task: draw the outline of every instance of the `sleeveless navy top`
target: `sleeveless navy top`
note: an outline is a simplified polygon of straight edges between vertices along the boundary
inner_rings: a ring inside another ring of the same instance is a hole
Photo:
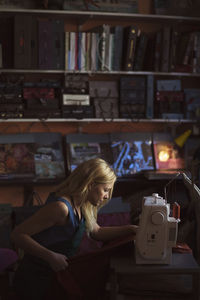
[[[57,197],[54,193],[50,193],[45,204],[50,203],[57,201],[62,201],[68,208],[69,213],[68,216],[68,220],[66,225],[56,225],[44,230],[41,232],[32,236],[32,238],[42,245],[51,250],[57,252],[67,255],[69,257],[74,255],[77,251],[81,241],[85,228],[85,221],[83,216],[80,221],[78,215],[75,214],[72,206],[70,202],[65,199],[61,197]]]

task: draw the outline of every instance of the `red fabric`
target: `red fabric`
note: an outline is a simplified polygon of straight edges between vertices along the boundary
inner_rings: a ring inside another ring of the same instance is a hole
[[[96,250],[89,253],[85,254],[78,255],[70,259],[68,269],[64,271],[57,273],[57,280],[64,290],[69,300],[84,300],[103,299],[103,294],[99,294],[105,290],[105,285],[107,281],[108,277],[109,267],[109,260],[112,255],[117,253],[121,255],[131,255],[134,248],[133,235],[124,238],[118,239],[111,242]],[[192,250],[185,244],[177,244],[178,245],[172,249],[175,252],[184,253]],[[65,300],[62,298],[58,300]]]
[[[177,243],[175,247],[172,248],[172,251],[178,253],[192,253],[192,249],[185,243]]]
[[[99,214],[98,216],[97,223],[101,226],[121,226],[131,224],[130,220],[130,216],[129,212],[119,212],[117,213],[109,213]],[[99,241],[95,241],[95,240],[88,237],[86,233],[85,233],[83,237],[82,241],[80,245],[79,253],[77,254],[85,254],[89,252],[98,250],[103,247],[103,243]]]
[[[97,222],[100,226],[121,226],[129,224],[131,224],[130,215],[130,213],[128,212],[119,212],[117,213],[103,213],[98,215]]]
[[[64,271],[56,273],[57,279],[59,283],[65,291],[68,300],[84,300],[103,299],[102,297],[105,290],[105,285],[107,281],[108,277],[109,267],[109,261],[112,254],[118,253],[122,254],[126,250],[130,248],[133,249],[134,245],[133,240],[133,235],[120,239],[118,239],[110,243],[95,251],[89,253],[80,255],[74,257],[69,260],[69,267]],[[64,299],[58,299],[60,300],[65,300]]]

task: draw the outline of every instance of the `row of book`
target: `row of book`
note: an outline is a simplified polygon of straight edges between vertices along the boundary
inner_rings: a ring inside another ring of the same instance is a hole
[[[27,69],[57,69],[64,70],[64,51],[65,53],[64,44],[64,19],[39,19],[36,17],[28,15],[17,15],[15,16],[0,18],[0,40],[2,51],[2,60],[1,67],[6,68]]]
[[[134,25],[124,27],[120,25],[112,26],[104,24],[90,30],[90,32],[65,32],[65,69],[70,70],[93,71],[118,71],[122,70],[127,71],[138,70],[142,70],[143,66],[144,57],[147,42],[146,35],[142,34]]]
[[[65,31],[64,19],[39,19],[29,16],[16,16],[14,17],[8,17],[0,19],[0,68],[33,69],[47,69],[91,71],[133,71],[180,72],[200,72],[200,32],[193,30],[185,32],[171,26],[166,25],[156,32],[147,33],[134,25],[124,26],[119,25],[113,26],[105,24],[92,28],[86,32],[75,32]]]
[[[137,71],[176,72],[183,72],[200,73],[200,32],[196,31],[186,32],[182,32],[170,26],[165,26],[159,30],[153,33],[147,33],[132,25],[125,27],[118,25],[113,27],[105,24],[91,30],[91,32],[65,32],[65,70],[97,71]]]
[[[200,73],[200,31],[181,31],[175,28],[168,26],[164,26],[164,28],[156,32],[155,39],[155,51],[154,70],[157,71],[168,72],[172,71],[177,72],[181,72]]]
[[[123,69],[127,71],[132,70],[132,61],[135,49],[137,34],[137,29],[133,26],[124,27],[119,25],[115,26],[111,26],[107,24],[104,24],[97,27],[93,28],[88,32],[65,32],[65,69],[68,70],[95,71],[119,71]],[[133,41],[134,45],[132,48],[130,46]]]

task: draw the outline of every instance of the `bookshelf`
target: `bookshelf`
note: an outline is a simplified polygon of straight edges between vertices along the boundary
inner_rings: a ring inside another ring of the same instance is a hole
[[[83,32],[92,30],[92,28],[106,24],[114,27],[120,24],[124,27],[128,26],[132,24],[147,34],[155,33],[170,23],[171,28],[175,26],[178,30],[185,31],[198,31],[200,27],[200,17],[175,16],[148,14],[136,14],[89,11],[44,10],[38,9],[16,9],[2,8],[0,12],[0,18],[6,17],[14,17],[15,15],[24,16],[33,16],[38,19],[47,18],[55,18],[64,20],[65,27],[65,31],[79,31]],[[55,78],[62,82],[65,76],[68,74],[74,75],[79,74],[89,74],[89,80],[101,80],[103,77],[106,80],[118,80],[122,76],[142,76],[146,78],[151,75],[154,80],[154,98],[155,96],[155,85],[157,80],[171,80],[178,79],[182,81],[183,87],[190,88],[197,88],[200,80],[200,73],[183,70],[176,71],[170,70],[166,71],[144,70],[135,71],[134,69],[130,71],[126,71],[122,69],[117,71],[111,70],[97,70],[93,71],[89,70],[84,71],[80,70],[66,70],[65,68],[59,69],[17,68],[11,67],[6,68],[2,67],[0,70],[0,76],[6,77],[13,76],[18,77],[22,76],[27,79],[32,81],[32,77],[37,78],[44,78],[48,77]],[[81,123],[85,122],[89,123],[110,121],[115,122],[123,122],[166,123],[193,123],[197,121],[193,119],[191,120],[184,118],[172,118],[158,118],[156,115],[151,118],[136,118],[138,117],[125,118],[121,117],[113,119],[99,119],[94,117],[94,118],[81,119],[71,118],[44,118],[44,121],[49,122],[76,122]],[[0,119],[0,122],[39,122],[42,120],[35,118],[7,118],[5,119]]]
[[[41,132],[47,131],[54,132],[59,132],[63,134],[82,132],[91,133],[124,132],[133,132],[174,131],[181,132],[197,123],[198,127],[198,120],[182,118],[172,119],[159,118],[155,116],[152,118],[137,118],[133,117],[129,118],[83,118],[79,119],[73,118],[36,118],[38,116],[29,118],[0,118],[0,132],[5,133],[28,132],[32,131]],[[38,9],[13,9],[0,7],[0,19],[7,17],[24,16],[36,17],[38,19],[54,18],[64,20],[65,27],[65,31],[88,31],[95,27],[104,24],[108,24],[112,26],[122,25],[124,27],[133,24],[148,34],[154,33],[169,23],[183,30],[200,30],[200,17],[175,16],[148,14],[137,14],[85,11],[44,10]],[[139,77],[147,77],[152,76],[154,80],[154,91],[156,80],[181,79],[184,88],[195,88],[199,86],[200,78],[200,73],[171,71],[165,72],[152,70],[126,71],[123,70],[111,71],[104,70],[88,71],[57,69],[21,68],[14,68],[14,63],[9,66],[0,68],[0,79],[6,80],[8,77],[12,80],[17,80],[21,78],[26,81],[36,81],[42,79],[52,80],[53,79],[57,80],[63,84],[65,77],[68,75],[76,76],[77,74],[88,75],[90,81],[106,80],[111,81],[116,79],[119,83],[120,77],[126,76],[130,77],[134,76]],[[12,186],[13,191],[10,196],[11,189],[8,187],[1,187],[1,199],[6,199],[7,202],[15,202],[15,205],[19,205],[18,199],[23,198],[24,191],[18,186]],[[52,187],[42,186],[35,188],[44,199]]]

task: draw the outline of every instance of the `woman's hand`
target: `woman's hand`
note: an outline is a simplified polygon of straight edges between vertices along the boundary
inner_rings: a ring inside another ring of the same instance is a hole
[[[64,255],[59,253],[53,252],[52,251],[48,257],[47,256],[47,261],[52,269],[56,272],[61,271],[67,268],[69,264],[68,262],[68,258]]]
[[[130,230],[130,235],[132,232],[135,236],[136,235],[138,228],[138,226],[136,225],[127,225],[127,229]]]
[[[102,241],[104,242],[114,240],[114,239],[124,237],[128,235],[133,235],[133,239],[134,239],[138,229],[138,226],[136,225],[131,225],[113,226],[100,226],[96,223],[93,227],[93,231],[91,233],[91,237],[96,240]]]

